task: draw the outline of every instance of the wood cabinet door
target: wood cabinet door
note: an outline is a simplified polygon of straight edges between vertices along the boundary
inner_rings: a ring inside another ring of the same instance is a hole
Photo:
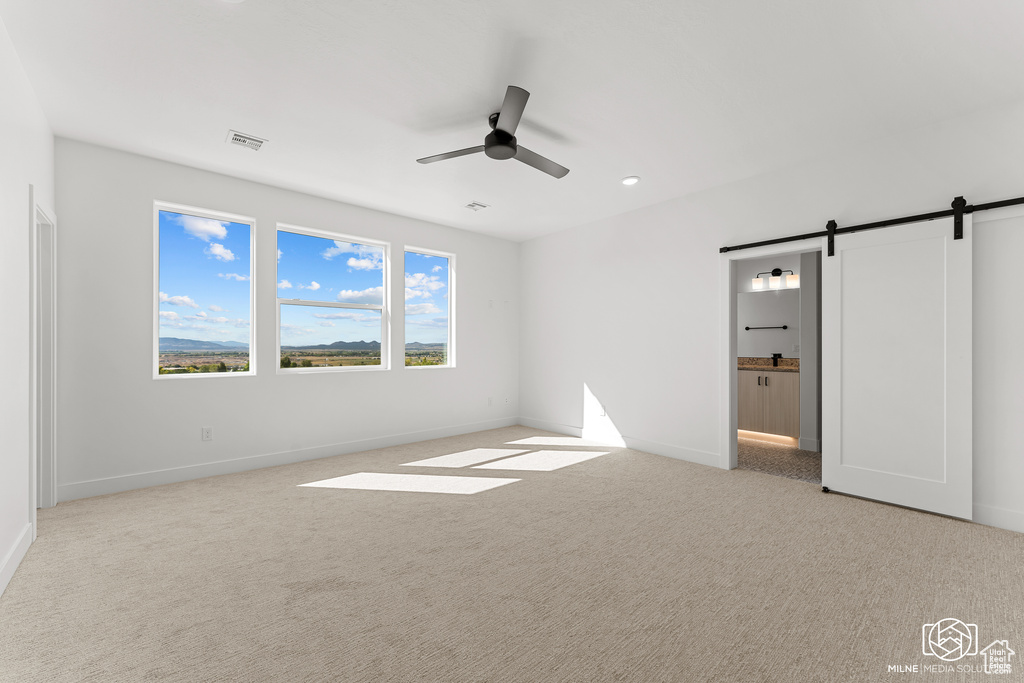
[[[767,386],[765,393],[764,432],[799,438],[799,409],[800,405],[799,394],[800,374],[793,372],[764,372],[764,382]]]
[[[762,373],[758,371],[746,370],[737,371],[738,379],[738,390],[737,423],[738,429],[758,432],[765,431],[764,416],[764,406],[765,388],[763,384]]]

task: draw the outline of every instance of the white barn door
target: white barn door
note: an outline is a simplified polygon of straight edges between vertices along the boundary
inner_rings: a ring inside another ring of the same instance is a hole
[[[972,216],[964,215],[963,239],[954,240],[952,218],[835,236],[835,255],[822,257],[822,485],[830,490],[966,519],[972,518]]]

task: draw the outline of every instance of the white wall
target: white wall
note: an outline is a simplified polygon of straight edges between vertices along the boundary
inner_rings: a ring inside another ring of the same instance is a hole
[[[821,302],[820,293],[821,251],[800,254],[801,289],[800,310],[801,327],[800,336],[800,431],[799,448],[819,452],[821,437],[821,361],[820,348],[821,344],[820,323]]]
[[[36,203],[53,215],[53,136],[4,27],[0,21],[0,151],[0,229],[3,246],[0,250],[0,314],[3,330],[0,336],[0,358],[6,359],[4,380],[0,383],[0,431],[3,441],[0,447],[0,593],[5,588],[31,541],[29,407],[30,378],[29,241],[30,210],[29,185],[34,185]]]
[[[749,357],[770,358],[777,352],[784,358],[800,358],[799,350],[801,331],[801,292],[794,289],[737,293],[736,309],[737,321],[737,357]]]
[[[736,260],[736,288],[738,293],[761,291],[753,289],[752,279],[760,273],[768,272],[777,267],[783,270],[791,270],[797,274],[801,274],[801,254],[791,253],[768,257]]]
[[[60,500],[513,424],[518,414],[518,244],[292,192],[126,153],[58,138],[55,149],[61,238],[58,247],[58,496]],[[152,380],[153,250],[153,200],[160,200],[255,217],[256,221],[256,341],[260,364],[257,376]],[[329,230],[391,242],[393,292],[399,293],[393,313],[392,371],[279,375],[275,373],[276,305],[276,222]],[[457,254],[457,368],[406,370],[402,360],[402,250],[408,244]],[[201,442],[200,427],[213,426],[215,441]]]
[[[905,135],[823,152],[821,159],[530,241],[522,249],[521,413],[525,423],[574,433],[580,426],[582,383],[589,385],[627,443],[659,453],[711,464],[719,464],[720,398],[726,377],[721,376],[720,247],[822,229],[831,217],[841,226],[946,208],[957,194],[975,203],[1024,195],[1024,102],[914,130]],[[1009,390],[1024,385],[1024,366],[1006,363],[999,380],[983,371],[975,375],[976,405],[988,405],[988,396],[1000,396],[987,414],[975,413],[975,516],[979,521],[1024,531],[1024,477],[1015,427],[1024,409],[1024,392]],[[1017,258],[976,265],[976,272],[997,268],[994,279],[1014,278],[1024,247],[1024,230],[988,231],[980,223],[974,238],[979,255],[994,250]],[[1018,343],[1004,317],[977,315],[974,336],[1003,344]],[[984,305],[1008,313],[1014,309],[1016,287],[988,287],[978,286],[991,297]],[[976,344],[975,364],[986,345]]]

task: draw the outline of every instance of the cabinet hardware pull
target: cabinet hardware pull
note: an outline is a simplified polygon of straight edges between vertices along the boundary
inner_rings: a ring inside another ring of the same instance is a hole
[[[758,386],[761,386],[761,376],[758,376]]]
[[[768,376],[765,376],[765,385],[767,388],[768,384]]]

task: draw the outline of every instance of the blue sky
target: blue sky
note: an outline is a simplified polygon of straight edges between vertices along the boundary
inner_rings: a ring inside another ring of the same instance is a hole
[[[405,256],[405,313],[406,341],[411,342],[434,343],[447,342],[448,331],[449,291],[449,258],[422,254],[406,251]]]
[[[249,342],[250,324],[250,226],[160,210],[159,215],[160,265],[159,288],[160,336],[205,340]],[[381,314],[376,310],[290,305],[283,300],[300,299],[309,301],[376,304],[383,303],[384,248],[284,231],[277,231],[277,292],[281,302],[281,341],[284,346],[327,344],[337,341],[381,341]],[[410,342],[436,343],[447,342],[449,266],[447,258],[406,251],[404,264],[406,339]]]
[[[375,310],[291,305],[284,303],[288,298],[312,301],[370,304],[383,304],[384,247],[330,239],[278,230],[277,296],[281,301],[281,346],[296,346],[328,344],[338,341],[381,341],[381,313]]]
[[[277,295],[281,301],[281,346],[329,344],[336,341],[381,341],[381,316],[376,310],[289,305],[287,299],[329,302],[379,304],[383,302],[383,281],[384,247],[278,231]],[[448,258],[405,252],[405,283],[406,339],[426,343],[447,341],[448,281]]]
[[[250,303],[251,249],[250,226],[166,211],[159,211],[159,336],[214,341],[232,341],[248,343],[250,339]]]

